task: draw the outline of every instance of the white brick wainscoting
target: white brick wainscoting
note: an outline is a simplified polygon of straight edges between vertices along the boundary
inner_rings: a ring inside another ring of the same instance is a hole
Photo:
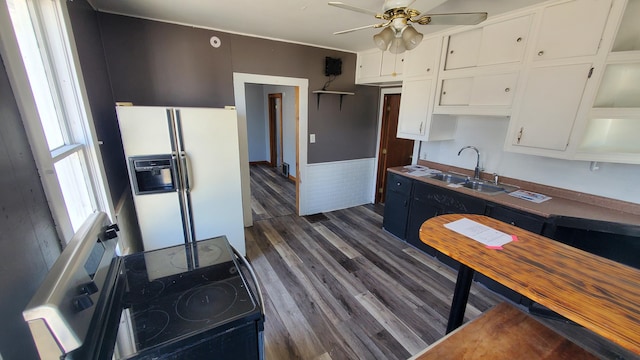
[[[307,193],[305,204],[301,204],[301,215],[306,215],[337,210],[373,202],[373,195],[375,158],[360,159],[322,163],[308,164],[305,178],[303,179]]]

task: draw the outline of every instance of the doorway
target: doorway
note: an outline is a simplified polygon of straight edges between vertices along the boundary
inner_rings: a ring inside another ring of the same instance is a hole
[[[270,166],[279,168],[283,163],[283,124],[282,120],[283,116],[282,111],[282,93],[277,93],[273,94],[268,94],[268,106],[270,149]]]
[[[414,140],[400,139],[396,137],[398,122],[401,95],[398,93],[383,93],[383,104],[381,110],[381,124],[378,165],[377,170],[376,182],[375,203],[384,203],[385,199],[387,168],[411,164],[414,150]]]
[[[309,84],[308,79],[243,73],[233,73],[235,106],[237,111],[240,143],[241,169],[241,178],[243,194],[243,207],[245,227],[253,226],[253,221],[251,207],[251,196],[249,162],[247,127],[247,108],[245,90],[246,84],[258,84],[293,87],[294,91],[292,95],[293,100],[295,130],[294,131],[295,144],[293,158],[295,164],[296,188],[296,206],[298,215],[308,214],[308,187],[304,181],[307,169],[307,144],[306,140],[308,136],[308,102]]]

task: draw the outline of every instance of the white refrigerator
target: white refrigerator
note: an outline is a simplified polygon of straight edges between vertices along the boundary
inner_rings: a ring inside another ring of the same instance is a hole
[[[145,251],[212,238],[218,236],[225,235],[232,246],[244,255],[245,245],[241,189],[238,129],[236,111],[227,109],[153,107],[140,106],[118,106],[116,109],[134,197],[134,202]]]

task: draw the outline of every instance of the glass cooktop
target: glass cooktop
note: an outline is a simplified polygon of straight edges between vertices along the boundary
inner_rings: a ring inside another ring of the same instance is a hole
[[[126,290],[122,302],[123,310],[120,328],[128,330],[129,352],[135,352],[169,343],[174,340],[212,329],[237,319],[260,313],[260,309],[245,282],[225,237],[220,237],[207,240],[199,241],[194,245],[182,245],[124,256],[124,275],[126,279]]]

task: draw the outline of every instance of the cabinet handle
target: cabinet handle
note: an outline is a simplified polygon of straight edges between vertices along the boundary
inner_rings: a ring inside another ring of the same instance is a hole
[[[442,95],[446,95],[446,91],[444,91],[443,90]]]
[[[422,134],[423,124],[425,123],[421,122],[420,125],[419,129],[419,133]]]
[[[524,128],[522,127],[521,127],[518,133],[517,138],[517,144],[521,144],[520,143],[523,133]]]
[[[453,54],[454,52],[454,50],[450,50],[450,54]]]
[[[510,93],[510,88],[507,87],[507,89],[506,87],[504,91],[508,93],[509,91]]]
[[[539,51],[538,54],[538,56],[543,56],[544,55],[544,51]]]
[[[524,39],[522,37],[518,37],[516,40],[516,42],[520,42]]]
[[[513,221],[511,221],[510,224],[514,226],[516,226],[516,223]]]
[[[429,71],[432,69],[428,68],[426,70],[427,72],[431,72]]]
[[[397,182],[397,186],[401,186],[401,183],[399,182]]]

